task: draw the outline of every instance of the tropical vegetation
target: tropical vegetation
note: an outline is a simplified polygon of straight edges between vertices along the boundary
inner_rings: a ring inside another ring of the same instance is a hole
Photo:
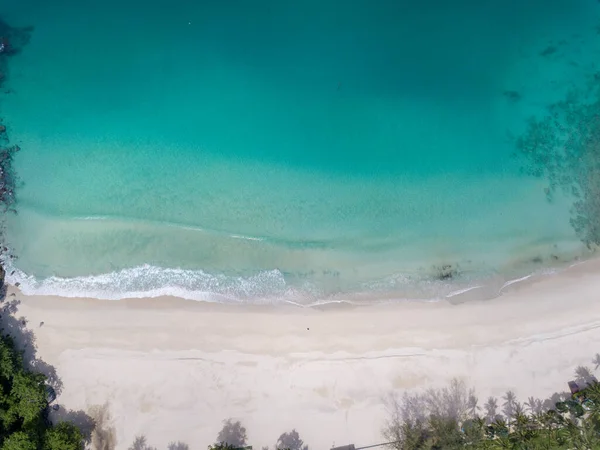
[[[16,347],[13,338],[4,334],[0,339],[0,450],[79,450],[84,448],[84,438],[79,428],[69,422],[63,422],[53,425],[48,418],[49,408],[48,399],[50,390],[46,384],[46,378],[43,374],[31,372],[25,365],[22,354]]]
[[[423,393],[407,394],[390,402],[390,418],[384,430],[384,436],[390,442],[389,446],[396,450],[512,449],[517,450],[539,450],[560,449],[591,450],[600,449],[600,384],[587,368],[577,368],[578,380],[571,382],[572,393],[554,394],[552,398],[544,401],[530,397],[525,403],[519,403],[513,392],[508,392],[503,398],[502,410],[499,412],[498,399],[489,398],[482,410],[477,404],[473,389],[468,390],[462,382],[455,380],[445,389],[431,389]]]

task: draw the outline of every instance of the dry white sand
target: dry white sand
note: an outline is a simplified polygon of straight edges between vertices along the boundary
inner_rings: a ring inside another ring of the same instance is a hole
[[[110,301],[17,295],[22,301],[19,313],[27,317],[36,334],[39,356],[57,368],[65,387],[58,403],[76,410],[107,402],[118,439],[117,449],[126,449],[138,434],[146,435],[149,443],[163,450],[170,441],[185,441],[193,449],[201,449],[213,442],[224,418],[241,419],[248,429],[249,443],[256,448],[274,444],[280,433],[295,428],[313,449],[353,443],[358,446],[382,442],[380,432],[385,419],[384,399],[392,391],[443,385],[458,376],[477,389],[482,403],[489,394],[499,396],[511,388],[523,400],[530,395],[544,397],[556,391],[564,391],[576,365],[587,364],[600,349],[600,262],[591,262],[574,267],[559,275],[511,285],[499,299],[455,305],[448,303],[410,303],[371,307],[330,307],[323,310],[307,309],[228,306],[200,303],[171,298]]]

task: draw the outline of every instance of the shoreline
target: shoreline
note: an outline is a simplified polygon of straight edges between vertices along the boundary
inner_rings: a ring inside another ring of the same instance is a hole
[[[475,388],[482,406],[489,395],[500,396],[510,388],[522,402],[529,394],[543,398],[565,389],[577,365],[590,364],[600,341],[600,302],[595,301],[600,288],[600,259],[569,268],[551,277],[531,278],[508,286],[500,298],[454,304],[448,301],[430,302],[409,302],[361,307],[351,305],[315,308],[287,306],[231,305],[191,301],[170,297],[108,301],[41,296],[25,296],[12,286],[7,293],[22,301],[17,315],[24,315],[36,335],[39,357],[55,366],[65,385],[58,402],[68,408],[88,410],[93,405],[108,403],[118,440],[117,449],[127,449],[137,434],[145,434],[149,444],[160,448],[178,439],[197,449],[213,442],[224,418],[240,419],[248,429],[249,443],[255,447],[273,444],[280,433],[296,428],[306,443],[313,448],[347,444],[366,445],[381,442],[380,431],[385,419],[385,399],[391,392],[443,386],[456,376]]]
[[[423,278],[424,271],[393,276],[406,277],[405,286],[386,289],[367,288],[363,291],[329,293],[317,293],[313,288],[288,285],[282,272],[276,269],[264,271],[244,278],[222,275],[215,275],[189,269],[173,268],[163,268],[147,264],[137,267],[106,273],[68,278],[50,276],[39,281],[10,264],[5,265],[7,284],[18,286],[25,295],[52,296],[64,298],[93,298],[105,301],[122,301],[130,299],[141,299],[171,297],[193,302],[257,306],[261,305],[282,306],[292,306],[302,308],[319,308],[345,304],[350,306],[365,307],[381,304],[448,301],[453,304],[473,301],[488,300],[501,297],[515,286],[541,279],[557,276],[579,265],[600,265],[600,256],[588,250],[553,258],[544,265],[540,262],[531,263],[529,270],[518,272],[517,268],[527,268],[526,262],[516,262],[512,273],[481,274],[480,278],[464,278],[469,272],[453,274],[439,278]],[[175,284],[146,290],[127,287],[129,283],[136,286],[146,278],[166,278],[173,278]],[[196,273],[203,278],[199,283],[210,283],[203,289],[184,285],[193,282],[186,279]],[[267,281],[277,284],[272,292],[263,291],[261,284]],[[114,289],[115,284],[126,293],[121,293]],[[441,267],[448,268],[455,266],[434,266],[431,270]],[[125,276],[125,285],[120,281]]]
[[[549,207],[545,216],[507,204],[505,215],[541,241],[542,253],[506,259],[515,272],[533,270],[530,274],[510,279],[509,271],[482,279],[482,286],[455,270],[461,262],[438,261],[423,271],[437,274],[452,292],[429,299],[396,298],[402,293],[419,292],[413,285],[394,291],[404,281],[382,279],[382,290],[342,295],[309,304],[296,303],[274,292],[263,304],[234,300],[235,295],[260,295],[269,289],[242,277],[230,286],[217,276],[202,286],[219,286],[212,299],[222,296],[224,302],[169,296],[151,296],[140,290],[138,298],[107,299],[23,293],[17,286],[8,286],[7,299],[20,301],[15,317],[23,317],[34,335],[38,358],[55,367],[63,387],[56,402],[64,409],[88,411],[105,404],[117,439],[115,450],[128,450],[137,435],[144,435],[149,445],[163,450],[170,442],[181,441],[196,449],[213,443],[224,419],[241,420],[248,431],[248,443],[256,449],[273,445],[280,434],[294,428],[311,449],[351,444],[366,446],[382,442],[381,429],[386,421],[386,398],[411,390],[445,386],[455,377],[476,389],[481,407],[489,396],[501,397],[509,389],[523,402],[530,395],[543,398],[565,390],[578,365],[590,365],[600,343],[600,257],[573,262],[560,261],[529,221],[553,225],[559,222]],[[34,261],[54,270],[60,266],[42,257],[72,243],[57,238],[59,231],[69,238],[78,235],[58,222],[47,231],[49,240],[27,241]],[[132,285],[121,272],[112,272],[94,285],[79,285],[81,291],[111,294]],[[214,230],[166,223],[175,232],[214,234]],[[485,207],[497,190],[488,187],[476,190],[479,205]],[[218,237],[254,245],[256,237],[217,232]],[[42,135],[57,124],[47,120],[48,108],[39,107],[45,117],[34,133]],[[473,247],[488,243],[474,228],[464,235]],[[54,77],[41,84],[35,74],[26,79],[52,93]],[[422,295],[435,291],[437,281],[423,278]],[[86,92],[59,88],[65,98],[77,99]],[[55,60],[40,58],[39,67],[55,67]],[[201,252],[205,248],[190,240],[184,246]],[[285,268],[276,274],[286,292]],[[71,111],[88,111],[72,99]],[[494,224],[501,220],[495,214],[482,217]],[[236,261],[247,252],[241,250],[226,261]],[[189,295],[202,292],[192,281]],[[66,47],[65,55],[87,47]],[[100,222],[99,218],[82,218],[78,222]],[[115,183],[113,196],[124,195]],[[505,187],[510,199],[520,197]],[[235,208],[222,208],[226,218]],[[42,288],[60,290],[60,283]],[[432,210],[445,211],[432,201]],[[117,222],[114,217],[102,216],[102,220]],[[525,249],[516,241],[510,248]],[[115,252],[120,243],[111,239]],[[34,88],[29,98],[39,96]],[[108,250],[99,244],[100,254]],[[344,261],[351,269],[354,261]]]

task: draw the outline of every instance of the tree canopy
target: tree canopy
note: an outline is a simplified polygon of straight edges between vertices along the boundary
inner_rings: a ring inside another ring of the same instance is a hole
[[[29,371],[24,364],[22,354],[16,347],[12,337],[5,335],[0,337],[0,450],[82,450],[84,446],[83,436],[79,428],[68,422],[62,422],[56,425],[51,424],[48,418],[48,410],[46,376]]]

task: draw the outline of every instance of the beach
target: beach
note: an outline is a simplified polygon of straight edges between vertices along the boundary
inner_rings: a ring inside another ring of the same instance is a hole
[[[532,278],[506,287],[499,298],[483,301],[410,302],[362,307],[340,304],[319,308],[237,306],[162,298],[113,301],[23,295],[12,286],[7,294],[21,300],[18,315],[23,315],[36,336],[38,357],[55,367],[65,387],[57,401],[63,408],[90,410],[94,405],[107,405],[116,434],[118,450],[127,449],[138,435],[145,435],[149,444],[163,449],[172,441],[186,442],[191,448],[204,448],[215,440],[225,418],[241,420],[248,430],[248,443],[254,447],[273,446],[281,433],[295,428],[311,449],[350,444],[361,446],[382,442],[381,431],[386,419],[386,399],[407,390],[444,386],[455,377],[476,389],[481,406],[490,395],[500,397],[510,389],[524,402],[531,395],[541,398],[566,390],[577,366],[590,364],[600,344],[600,261],[590,261],[551,276]]]
[[[566,391],[577,367],[600,360],[600,261],[593,250],[600,246],[598,160],[600,10],[595,0],[376,2],[184,2],[176,7],[168,0],[107,0],[100,2],[21,0],[0,7],[0,207],[0,259],[8,285],[2,316],[4,332],[25,327],[35,336],[25,353],[37,352],[32,368],[59,375],[48,379],[58,395],[50,415],[53,424],[79,410],[94,417],[113,442],[92,450],[171,450],[204,449],[215,442],[225,419],[242,422],[252,449],[274,448],[280,434],[296,429],[311,450],[354,444],[357,448],[381,444],[391,399],[406,392],[445,387],[457,378],[476,391],[480,407],[493,395],[501,408],[508,390],[522,402]],[[39,418],[47,413],[46,388],[38,384]],[[142,435],[150,448],[131,446]]]

